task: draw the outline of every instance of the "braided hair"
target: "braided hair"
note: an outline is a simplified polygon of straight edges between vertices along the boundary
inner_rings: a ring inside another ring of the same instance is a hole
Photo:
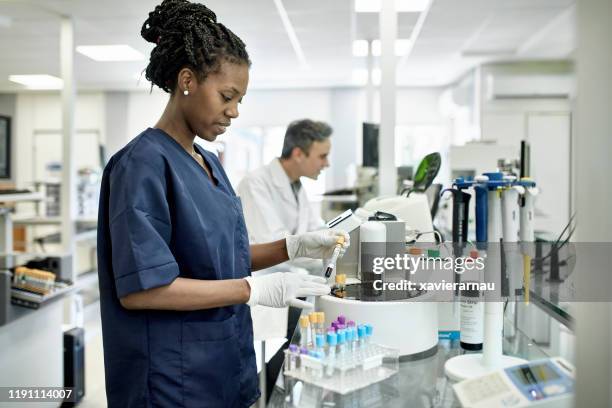
[[[147,80],[169,93],[173,92],[177,84],[177,76],[181,69],[186,68],[193,70],[200,81],[204,80],[209,74],[217,71],[223,61],[239,64],[251,64],[245,45],[240,38],[222,24],[218,23],[215,13],[202,4],[192,3],[187,0],[164,0],[160,5],[156,6],[142,26],[141,33],[142,37],[149,42],[157,44],[151,53],[150,60],[145,72]]]

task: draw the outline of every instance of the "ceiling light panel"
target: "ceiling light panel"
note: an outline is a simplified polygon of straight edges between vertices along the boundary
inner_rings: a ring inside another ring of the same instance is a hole
[[[132,61],[140,61],[145,59],[142,53],[128,45],[120,44],[122,45],[103,45],[81,46],[76,46],[76,51],[96,61],[105,62]]]
[[[397,12],[420,12],[425,10],[430,0],[395,0],[395,6]],[[380,12],[381,8],[381,0],[355,0],[355,12],[371,13]]]
[[[43,74],[41,75],[9,75],[9,81],[17,83],[25,86],[29,89],[45,90],[54,89],[61,89],[63,85],[63,79],[49,75]]]

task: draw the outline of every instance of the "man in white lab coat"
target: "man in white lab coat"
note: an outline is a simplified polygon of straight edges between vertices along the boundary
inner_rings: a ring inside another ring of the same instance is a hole
[[[305,119],[292,122],[287,128],[280,158],[276,158],[267,165],[256,170],[244,178],[236,190],[241,199],[250,243],[260,243],[281,239],[287,236],[323,228],[324,222],[311,206],[306,193],[300,182],[301,177],[316,179],[324,168],[329,166],[328,157],[331,147],[330,138],[332,131],[331,127],[325,123]],[[296,326],[301,310],[296,308],[285,309],[281,317],[279,309],[259,307],[251,310],[253,319],[255,339],[267,339],[284,336],[289,340]],[[282,365],[284,357],[283,350],[289,346],[287,341],[270,360],[266,367],[267,386],[266,395],[269,397]],[[275,269],[295,270],[295,267],[305,268],[312,273],[322,273],[322,262],[303,259],[299,259],[279,265]]]
[[[281,157],[273,160],[267,165],[246,176],[238,186],[238,195],[241,197],[250,243],[258,243],[281,239],[290,234],[298,234],[322,228],[324,224],[320,216],[315,213],[301,184],[300,177],[307,177],[316,180],[323,169],[329,166],[328,157],[331,148],[330,137],[333,129],[325,123],[305,119],[292,122],[286,132]]]

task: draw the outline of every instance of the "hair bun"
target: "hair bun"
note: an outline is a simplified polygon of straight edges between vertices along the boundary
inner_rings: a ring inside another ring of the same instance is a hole
[[[184,14],[202,15],[212,23],[217,23],[217,18],[215,13],[202,4],[198,3],[192,3],[187,0],[164,0],[160,5],[156,6],[154,10],[150,12],[148,17],[143,24],[141,31],[141,36],[147,41],[153,43],[157,43],[165,30],[172,29],[172,26],[177,24],[176,19],[171,18],[183,12],[187,12]],[[184,25],[184,22],[179,23]]]

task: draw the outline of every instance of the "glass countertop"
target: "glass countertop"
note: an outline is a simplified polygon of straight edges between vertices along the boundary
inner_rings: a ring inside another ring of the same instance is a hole
[[[454,397],[451,381],[447,379],[444,373],[444,363],[452,357],[467,353],[460,347],[459,340],[440,340],[436,354],[420,360],[399,362],[399,373],[390,378],[348,394],[342,395],[321,389],[285,376],[282,382],[287,392],[280,387],[278,381],[271,396],[268,407],[363,407],[381,407],[442,408],[459,407]],[[552,357],[520,330],[507,317],[505,324],[503,348],[505,354],[531,360]],[[297,329],[290,343],[299,344],[300,335]]]

